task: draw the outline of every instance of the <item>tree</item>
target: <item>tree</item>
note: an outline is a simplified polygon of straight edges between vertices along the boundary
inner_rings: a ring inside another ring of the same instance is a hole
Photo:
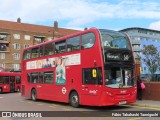
[[[146,66],[147,66],[149,71],[150,71],[151,75],[152,76],[158,69],[160,65],[160,54],[155,46],[151,45],[145,45],[143,46],[144,50],[143,48],[142,53],[144,55],[144,59],[143,57],[142,60]]]

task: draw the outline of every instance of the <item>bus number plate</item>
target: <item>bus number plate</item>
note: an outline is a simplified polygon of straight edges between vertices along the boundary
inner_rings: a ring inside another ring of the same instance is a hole
[[[126,104],[126,101],[120,101],[119,104],[120,105]]]

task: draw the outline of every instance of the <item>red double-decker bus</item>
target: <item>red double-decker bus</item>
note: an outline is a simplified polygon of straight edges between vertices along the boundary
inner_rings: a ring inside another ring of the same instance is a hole
[[[21,87],[21,73],[13,72],[6,72],[2,71],[4,72],[0,72],[0,93],[9,92],[17,92],[15,91],[19,92]]]
[[[22,86],[22,96],[30,98],[34,100],[40,99],[47,100],[69,103],[74,107],[78,107],[79,105],[98,106],[105,106],[112,105],[127,104],[132,103],[136,101],[136,83],[134,75],[135,74],[134,67],[134,59],[131,45],[129,39],[127,35],[119,32],[110,30],[92,28],[87,30],[83,31],[47,42],[32,46],[28,48],[24,49],[23,55],[22,66],[22,77],[23,81]]]

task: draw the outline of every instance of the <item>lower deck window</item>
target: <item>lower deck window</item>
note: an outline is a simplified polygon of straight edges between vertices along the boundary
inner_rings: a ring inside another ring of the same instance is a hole
[[[83,84],[96,84],[101,85],[102,83],[102,69],[100,68],[85,68],[81,71],[83,71],[82,75],[83,73]]]

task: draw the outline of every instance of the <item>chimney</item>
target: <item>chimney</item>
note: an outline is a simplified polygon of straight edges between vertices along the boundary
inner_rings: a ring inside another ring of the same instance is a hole
[[[54,21],[54,31],[57,32],[58,32],[58,22],[56,21]]]
[[[19,18],[17,18],[17,22],[20,23],[21,23],[21,19]]]

